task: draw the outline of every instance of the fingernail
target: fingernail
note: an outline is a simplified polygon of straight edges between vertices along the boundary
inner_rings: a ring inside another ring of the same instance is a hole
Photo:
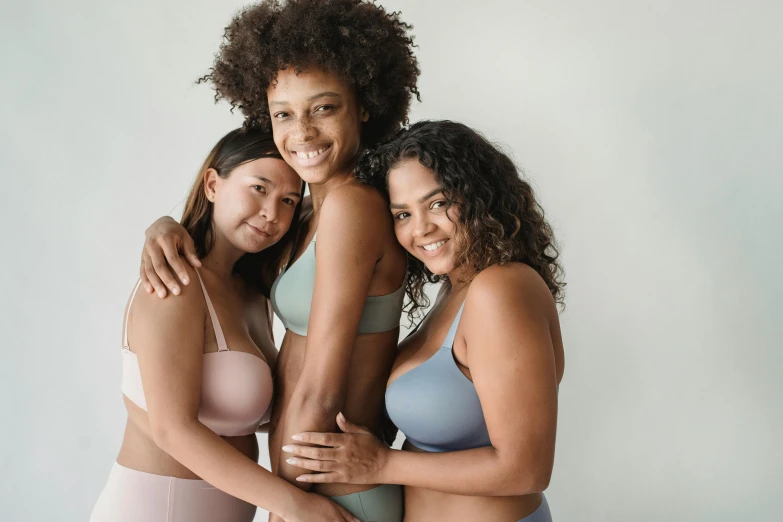
[[[160,291],[159,290],[158,295],[160,298],[164,298],[166,294],[162,291]]]
[[[286,462],[290,464],[294,464],[296,463],[296,459],[294,458],[290,458],[286,459]]]
[[[341,421],[345,422],[346,420],[343,414],[341,413],[343,412],[339,412],[338,415]]]
[[[289,445],[287,445],[282,447],[282,451],[290,453],[293,453],[293,447]]]
[[[179,287],[175,287],[172,289],[172,293],[175,295],[179,295],[180,294],[180,290]]]
[[[298,434],[297,434],[290,437],[294,440],[298,441],[302,441],[303,439],[302,435]]]
[[[307,482],[309,480],[304,476],[300,476],[295,478],[297,479],[295,480],[303,482]]]
[[[183,284],[187,285],[189,282],[189,278],[187,277],[183,277],[181,278],[183,283]]]

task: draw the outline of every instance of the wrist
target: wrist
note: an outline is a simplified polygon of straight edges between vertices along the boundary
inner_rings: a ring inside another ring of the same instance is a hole
[[[379,484],[396,484],[394,477],[394,471],[400,451],[385,447],[383,448],[382,453],[383,458],[381,460],[382,463],[377,473],[377,479],[375,482]]]
[[[306,501],[307,495],[308,493],[301,490],[292,485],[290,488],[286,488],[286,493],[276,500],[277,505],[270,509],[270,512],[285,520],[294,520],[298,519],[296,515]]]

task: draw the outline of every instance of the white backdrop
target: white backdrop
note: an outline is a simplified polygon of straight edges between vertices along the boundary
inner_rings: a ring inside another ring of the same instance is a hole
[[[561,392],[556,466],[548,495],[556,521],[779,521],[783,467],[781,279],[783,88],[783,3],[775,1],[514,1],[384,0],[413,24],[421,67],[423,103],[414,105],[412,119],[449,118],[469,123],[505,147],[533,179],[561,241],[568,282],[568,308],[562,316],[567,362]],[[0,19],[0,163],[3,179],[0,201],[5,228],[0,279],[2,295],[0,369],[0,520],[10,522],[86,521],[118,449],[125,419],[119,389],[122,310],[137,273],[143,229],[157,216],[178,210],[201,160],[219,137],[242,121],[194,80],[208,69],[226,23],[243,1],[137,0],[133,2],[2,0]]]

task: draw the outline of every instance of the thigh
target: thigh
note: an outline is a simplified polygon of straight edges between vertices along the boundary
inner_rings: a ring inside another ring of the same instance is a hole
[[[90,522],[252,522],[257,507],[229,495],[202,480],[192,480],[156,475],[126,468],[115,463],[105,487],[94,507]]]

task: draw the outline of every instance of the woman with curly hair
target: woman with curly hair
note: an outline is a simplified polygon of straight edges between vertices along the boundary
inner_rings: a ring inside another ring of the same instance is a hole
[[[342,522],[355,520],[345,509],[318,495],[305,493],[257,464],[258,448],[255,434],[272,400],[272,369],[276,357],[268,298],[273,279],[293,248],[305,184],[282,159],[268,131],[236,129],[219,140],[205,161],[189,194],[181,222],[193,239],[202,268],[187,267],[185,276],[194,281],[176,300],[162,300],[134,289],[127,306],[122,349],[122,391],[128,417],[121,448],[92,514],[90,522],[252,522],[258,505],[282,515],[288,521]]]
[[[543,493],[550,480],[554,458],[558,387],[564,371],[564,354],[556,304],[563,302],[561,273],[553,235],[529,184],[521,176],[511,160],[476,132],[463,125],[447,121],[420,122],[375,152],[361,169],[363,179],[388,191],[397,240],[407,249],[409,259],[406,289],[414,310],[426,301],[423,291],[425,282],[443,282],[436,303],[415,332],[402,342],[385,393],[387,413],[407,438],[402,451],[390,450],[372,432],[338,415],[337,422],[344,434],[301,433],[293,439],[316,446],[285,444],[294,465],[321,472],[298,477],[308,483],[388,483],[405,485],[405,522],[447,520],[451,522],[500,521],[551,522],[551,516]]]
[[[382,431],[385,384],[395,357],[404,290],[406,255],[396,239],[385,199],[377,190],[355,179],[354,168],[362,153],[397,132],[406,119],[419,72],[408,25],[372,2],[357,0],[291,0],[286,2],[266,1],[243,10],[230,24],[212,70],[203,80],[213,82],[219,99],[225,99],[245,114],[247,127],[271,130],[282,157],[309,185],[310,197],[302,217],[300,237],[292,257],[272,289],[271,300],[286,329],[276,372],[276,391],[270,436],[270,458],[275,472],[307,491],[313,485],[295,481],[298,469],[279,459],[282,441],[301,431],[336,431],[335,415],[341,411],[378,434]],[[179,258],[180,246],[191,265],[199,265],[191,241],[183,227],[164,217],[148,229],[141,272],[147,292],[180,294],[187,268]],[[324,484],[313,487],[364,520],[399,522],[402,517],[402,492],[399,486]],[[178,275],[179,281],[172,276],[169,267]]]

